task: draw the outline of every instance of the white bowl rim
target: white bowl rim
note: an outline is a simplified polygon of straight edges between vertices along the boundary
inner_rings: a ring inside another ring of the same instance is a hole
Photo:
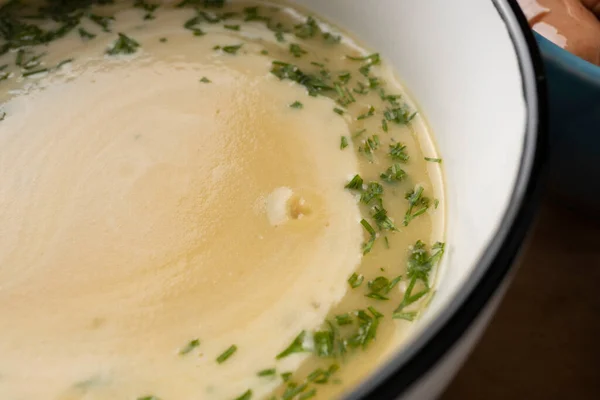
[[[454,346],[482,312],[507,278],[537,213],[545,177],[548,136],[547,123],[547,101],[546,82],[542,58],[534,36],[516,0],[492,0],[509,34],[517,55],[521,76],[527,112],[526,129],[518,174],[510,199],[510,203],[493,237],[475,266],[473,275],[465,282],[460,293],[446,308],[446,312],[435,319],[427,329],[422,332],[412,345],[400,352],[367,380],[346,396],[344,400],[375,399],[380,400],[397,399],[422,377],[426,375]]]

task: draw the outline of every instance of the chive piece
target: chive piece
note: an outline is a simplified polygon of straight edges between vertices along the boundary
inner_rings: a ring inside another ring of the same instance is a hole
[[[374,318],[380,318],[384,317],[384,315],[373,307],[371,306],[370,305],[367,309],[370,311]]]
[[[376,182],[368,183],[366,188],[362,194],[360,199],[362,203],[368,205],[374,201],[381,205],[382,200],[381,197],[384,191],[382,185]]]
[[[334,347],[334,341],[333,332],[329,331],[318,331],[313,333],[314,350],[315,354],[320,357],[328,357],[332,356]]]
[[[34,75],[41,74],[39,73],[44,73],[49,71],[48,68],[41,68],[43,69],[39,69],[31,71],[24,72],[22,75],[24,77],[28,77]]]
[[[360,136],[367,131],[365,130],[367,129],[361,129],[363,130],[356,131],[352,136],[352,138],[356,138]]]
[[[358,116],[357,119],[358,120],[363,120],[369,117],[374,115],[375,109],[373,106],[370,106],[369,110],[365,113]]]
[[[434,158],[428,157],[424,157],[425,160],[430,162],[441,163],[442,161],[442,159],[440,158]]]
[[[150,395],[146,396],[138,397],[138,399],[136,400],[160,400],[160,398],[156,396]]]
[[[321,369],[323,368],[318,368],[309,374],[306,378],[308,382],[313,382],[317,384],[326,384],[329,380],[332,375],[340,369],[339,365],[333,363],[327,370]]]
[[[348,341],[348,344],[353,348],[361,347],[365,349],[371,341],[372,342],[375,338],[379,323],[379,318],[374,318],[369,315],[363,310],[359,310],[356,312],[357,320],[359,323],[359,328],[356,334],[351,337]]]
[[[298,101],[293,102],[295,103],[290,104],[290,106],[289,107],[297,109],[301,109],[305,106],[302,105],[304,104]]]
[[[406,107],[397,107],[395,108],[387,108],[384,112],[384,118],[390,122],[394,122],[399,125],[405,125],[409,123],[416,116],[417,112],[412,112]],[[370,82],[371,87],[377,83],[375,82]]]
[[[224,362],[232,356],[237,350],[237,346],[236,345],[232,345],[220,355],[217,357],[216,362],[220,364]]]
[[[292,354],[301,352],[305,352],[308,350],[304,347],[304,343],[306,335],[306,331],[302,331],[287,348],[277,355],[276,358],[278,360],[286,357]]]
[[[202,77],[200,80],[200,82],[205,83],[211,83],[211,79],[210,81],[207,77]]]
[[[260,53],[263,55],[267,55],[269,54],[268,51],[263,49]]]
[[[91,33],[83,28],[79,28],[78,31],[79,34],[82,39],[85,40],[92,39],[96,37],[98,35]]]
[[[417,313],[415,312],[394,312],[392,316],[393,319],[401,319],[413,322],[416,317]]]
[[[308,91],[309,95],[315,96],[323,92],[333,90],[331,86],[327,85],[323,79],[315,75],[306,74],[300,70],[297,66],[280,61],[272,61],[272,68],[270,72],[279,78],[280,80],[287,79],[294,81],[304,86]]]
[[[380,229],[383,230],[396,231],[398,230],[395,225],[392,219],[387,216],[387,210],[381,207],[374,206],[372,210],[372,217],[375,221]]]
[[[392,159],[403,162],[407,162],[409,160],[409,156],[406,151],[406,146],[400,143],[395,143],[397,144],[390,144],[389,147],[389,154]]]
[[[380,64],[381,60],[379,53],[376,53],[362,57],[346,56],[349,59],[355,61],[366,61],[371,65],[375,65]]]
[[[434,199],[434,208],[437,209],[439,205],[439,201],[438,199]]]
[[[325,42],[329,44],[337,44],[341,42],[341,36],[339,35],[335,35],[329,32],[325,32],[322,36]]]
[[[216,46],[212,49],[217,50],[221,50],[226,53],[229,54],[235,55],[238,51],[243,45],[244,44],[240,44],[238,45],[220,46]]]
[[[349,313],[345,313],[345,314],[336,315],[335,318],[338,325],[340,326],[352,324],[353,320],[351,315]]]
[[[293,372],[286,372],[281,374],[281,377],[284,382],[286,382],[290,380],[293,374],[291,373]]]
[[[404,180],[406,176],[406,172],[402,169],[400,164],[396,163],[389,167],[385,172],[380,174],[380,178],[384,181],[388,183],[399,182]]]
[[[388,132],[388,124],[386,119],[382,119],[382,129],[384,132]]]
[[[348,280],[349,285],[353,288],[353,289],[358,287],[362,284],[364,280],[364,276],[363,275],[359,275],[355,273],[353,273]]]
[[[185,355],[191,352],[200,345],[200,340],[198,339],[193,339],[185,346],[179,351],[179,355]]]
[[[358,190],[362,190],[363,186],[363,180],[360,175],[356,174],[349,183],[345,185],[345,188],[348,189]]]
[[[338,78],[342,84],[346,84],[350,81],[351,77],[351,76],[350,72],[346,72],[338,75]]]
[[[424,188],[418,185],[415,189],[411,191],[406,193],[405,199],[408,200],[409,206],[405,214],[403,225],[406,226],[415,218],[425,213],[429,207],[430,202],[429,198],[423,196]],[[415,211],[412,211],[416,208],[419,208]]]
[[[231,25],[225,24],[224,27],[226,29],[234,31],[240,31],[240,25]]]
[[[109,26],[112,21],[114,21],[114,17],[101,16],[93,14],[88,14],[88,18],[93,22],[100,26],[104,32],[110,32]]]
[[[345,112],[341,109],[336,107],[336,108],[333,109],[334,112],[340,115],[343,115],[344,113]]]
[[[248,390],[234,400],[249,400],[252,398],[252,394],[253,394],[252,390],[248,389]]]
[[[316,21],[312,16],[309,16],[304,24],[299,24],[294,26],[295,36],[305,39],[314,37],[320,30]]]
[[[348,140],[346,136],[341,136],[340,149],[344,150],[347,146],[348,148]]]
[[[384,239],[385,245],[388,250],[390,248],[389,241],[387,236],[385,236]]]
[[[399,276],[390,281],[386,289],[386,293],[389,293],[402,279],[402,275]]]
[[[167,42],[167,38],[165,37],[163,37],[158,40],[162,43],[163,43]]]
[[[291,43],[289,47],[290,54],[291,52],[294,57],[298,58],[305,54],[307,54],[307,51],[303,49],[297,44]]]
[[[363,255],[365,255],[371,251],[373,246],[376,239],[376,233],[372,226],[364,219],[363,218],[360,222],[364,229],[369,233],[370,237],[368,241],[363,244]]]
[[[132,54],[136,52],[140,45],[137,41],[121,33],[118,33],[118,38],[113,44],[112,48],[109,49],[105,52],[109,55],[126,54]]]
[[[276,375],[276,370],[275,368],[272,368],[268,369],[262,370],[257,373],[257,376],[261,377],[265,377],[272,376]]]
[[[195,16],[195,17],[188,19],[184,24],[184,28],[191,31],[196,36],[201,36],[205,34],[198,26],[202,20],[200,16]]]

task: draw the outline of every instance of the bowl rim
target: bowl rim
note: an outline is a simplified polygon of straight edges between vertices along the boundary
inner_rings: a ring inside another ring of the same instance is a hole
[[[396,399],[407,392],[419,379],[429,373],[456,345],[500,291],[502,283],[506,281],[539,208],[546,174],[546,162],[548,143],[547,115],[548,117],[546,82],[542,58],[535,38],[516,0],[491,0],[504,23],[515,49],[519,64],[527,114],[522,157],[507,209],[491,241],[487,246],[462,290],[446,308],[446,312],[436,318],[427,329],[421,332],[412,345],[401,351],[366,381],[345,396],[344,400],[374,399],[381,400]]]
[[[555,64],[572,75],[577,76],[584,80],[592,82],[597,85],[600,85],[600,66],[594,64],[575,55],[555,44],[538,33],[534,31],[534,35],[538,43],[540,50],[543,55],[546,62],[550,62]]]

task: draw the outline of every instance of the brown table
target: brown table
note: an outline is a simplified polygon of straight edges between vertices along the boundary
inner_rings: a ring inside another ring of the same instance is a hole
[[[586,220],[586,210],[569,211],[557,204],[546,200],[519,269],[508,292],[485,334],[441,400],[522,400],[575,400],[600,399],[600,221]]]

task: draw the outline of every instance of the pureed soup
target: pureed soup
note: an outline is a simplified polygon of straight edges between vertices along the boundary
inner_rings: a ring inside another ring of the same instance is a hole
[[[422,117],[379,54],[363,49],[352,36],[286,4],[197,0],[161,4],[135,0],[131,2],[87,1],[8,2],[0,9],[0,355],[0,398],[13,400],[100,400],[299,399],[336,397],[355,386],[397,349],[434,293],[435,269],[444,251],[441,165]]]

